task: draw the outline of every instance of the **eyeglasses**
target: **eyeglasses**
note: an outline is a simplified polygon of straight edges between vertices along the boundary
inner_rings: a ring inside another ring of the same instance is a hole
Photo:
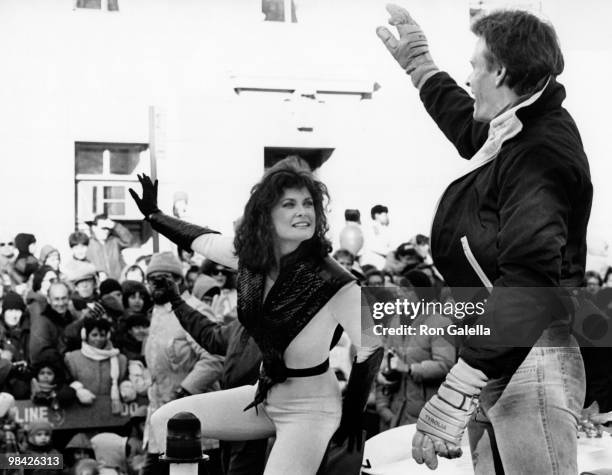
[[[12,242],[0,242],[0,247],[9,246],[14,246],[14,243]]]
[[[216,268],[212,271],[212,275],[225,275],[226,271],[225,268]]]

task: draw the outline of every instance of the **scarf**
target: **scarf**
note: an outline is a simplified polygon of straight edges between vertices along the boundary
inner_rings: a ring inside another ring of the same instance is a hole
[[[86,341],[82,341],[81,351],[84,356],[92,360],[101,362],[110,359],[110,374],[112,383],[110,396],[113,407],[116,407],[121,402],[118,382],[119,374],[119,363],[118,358],[119,350],[107,344],[107,348],[101,349],[96,348],[90,345]]]
[[[278,277],[263,301],[266,274],[251,271],[243,265],[239,267],[237,283],[238,293],[238,318],[260,348],[263,358],[255,400],[245,410],[255,406],[264,401],[269,389],[275,384],[283,382],[287,379],[287,368],[283,359],[284,352],[291,342],[312,319],[318,312],[340,289],[354,278],[342,269],[330,257],[318,257],[310,241],[305,241],[292,253],[281,258]]]

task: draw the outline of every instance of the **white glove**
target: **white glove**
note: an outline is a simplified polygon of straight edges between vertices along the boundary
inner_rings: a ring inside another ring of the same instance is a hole
[[[121,399],[124,402],[130,402],[134,401],[137,397],[137,393],[132,382],[127,380],[120,383],[119,388]]]
[[[450,371],[445,381],[440,387],[437,394],[432,397],[425,405],[421,411],[417,423],[417,432],[413,439],[413,457],[417,463],[426,463],[429,468],[435,468],[437,464],[436,454],[446,457],[453,458],[461,455],[460,443],[468,421],[478,406],[478,397],[488,378],[481,371],[471,367],[460,358]]]
[[[91,391],[84,387],[82,383],[78,381],[73,382],[69,385],[75,390],[77,398],[81,404],[86,405],[91,405],[96,398],[96,396]]]

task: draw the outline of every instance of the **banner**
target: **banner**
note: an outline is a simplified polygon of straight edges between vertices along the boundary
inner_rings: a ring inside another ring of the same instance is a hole
[[[147,397],[140,397],[134,402],[122,404],[122,410],[120,414],[112,414],[110,397],[98,395],[92,405],[86,406],[81,405],[77,402],[67,408],[60,408],[57,412],[48,407],[35,405],[29,400],[16,400],[17,417],[18,422],[26,424],[36,420],[45,420],[52,424],[55,430],[72,429],[91,429],[123,426],[133,417],[138,415],[145,416],[148,403]]]

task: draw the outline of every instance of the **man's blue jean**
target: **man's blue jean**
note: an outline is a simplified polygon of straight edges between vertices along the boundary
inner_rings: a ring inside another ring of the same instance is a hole
[[[468,431],[475,473],[479,475],[504,474],[577,474],[577,427],[585,395],[585,376],[582,358],[576,341],[565,332],[548,329],[543,334],[516,372],[510,377],[491,380],[483,390],[480,397],[480,406],[468,426]]]

